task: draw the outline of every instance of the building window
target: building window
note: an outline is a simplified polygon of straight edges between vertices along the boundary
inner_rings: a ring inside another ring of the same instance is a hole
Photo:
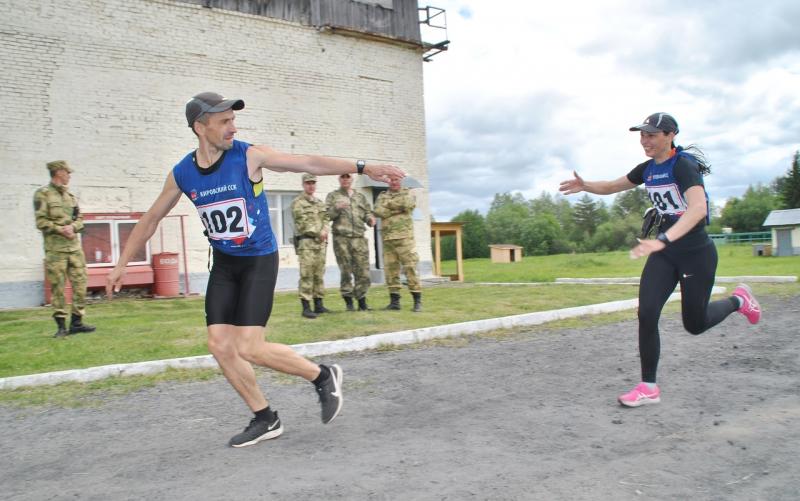
[[[126,244],[137,220],[93,220],[84,222],[85,226],[82,235],[82,246],[88,267],[114,266],[118,261],[121,251]],[[132,256],[128,264],[133,265],[150,264],[150,251],[149,242]]]
[[[386,9],[393,10],[393,0],[354,0],[355,2],[360,3],[372,5],[378,5]]]
[[[270,221],[272,228],[277,240],[280,245],[292,245],[292,239],[294,235],[294,224],[291,209],[291,203],[301,192],[273,192],[267,195],[269,208]]]

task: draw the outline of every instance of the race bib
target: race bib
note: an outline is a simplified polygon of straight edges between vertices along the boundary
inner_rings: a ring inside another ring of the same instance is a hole
[[[677,185],[671,184],[652,186],[647,186],[648,197],[653,205],[660,213],[665,214],[680,215],[686,211],[688,207],[681,195]]]
[[[250,236],[251,230],[247,215],[245,198],[236,198],[197,207],[200,217],[207,232],[208,238],[216,240],[231,240]]]

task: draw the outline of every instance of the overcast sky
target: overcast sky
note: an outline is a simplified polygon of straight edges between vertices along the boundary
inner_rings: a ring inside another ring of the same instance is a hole
[[[432,214],[439,221],[447,221],[463,210],[476,209],[485,215],[495,193],[517,192],[534,199],[544,191],[556,195],[559,181],[571,176],[573,168],[588,180],[616,179],[645,159],[636,133],[627,130],[653,112],[667,111],[679,122],[678,144],[699,144],[711,162],[713,173],[704,180],[713,202],[721,207],[728,197],[741,197],[749,185],[768,184],[788,171],[794,151],[800,148],[800,0],[673,0],[669,2],[632,0],[560,1],[497,0],[430,0],[430,4],[446,9],[450,49],[424,64],[428,160]],[[422,33],[428,42],[443,36],[431,30]],[[610,205],[614,196],[603,197]]]

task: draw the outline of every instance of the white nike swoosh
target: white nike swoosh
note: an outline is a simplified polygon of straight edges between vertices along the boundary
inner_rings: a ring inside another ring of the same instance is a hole
[[[272,425],[268,427],[268,431],[272,431],[274,428],[280,424],[280,421],[278,420],[276,420]]]
[[[334,380],[335,391],[331,392],[331,396],[332,395],[340,399],[342,395],[341,389],[342,377],[341,369],[337,368],[333,376]]]

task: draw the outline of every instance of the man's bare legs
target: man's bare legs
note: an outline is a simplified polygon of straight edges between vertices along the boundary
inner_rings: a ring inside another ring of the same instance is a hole
[[[264,340],[264,328],[260,326],[239,327],[228,324],[213,324],[208,327],[208,346],[221,368],[226,378],[253,412],[255,416],[245,430],[231,438],[229,445],[233,447],[243,447],[255,444],[261,441],[276,438],[284,432],[276,411],[270,407],[258,384],[252,363],[288,374],[300,376],[313,383],[320,399],[322,423],[327,423],[333,420],[338,414],[342,406],[342,371],[338,365],[326,366],[319,366],[298,354],[288,346],[277,343],[269,343]]]
[[[314,381],[320,374],[320,367],[297,353],[288,346],[277,343],[269,343],[264,340],[264,328],[260,326],[249,326],[243,327],[226,324],[216,324],[208,326],[208,347],[220,366],[226,378],[253,412],[267,407],[268,403],[257,382],[254,370],[251,363],[281,372],[302,377],[309,381]]]

